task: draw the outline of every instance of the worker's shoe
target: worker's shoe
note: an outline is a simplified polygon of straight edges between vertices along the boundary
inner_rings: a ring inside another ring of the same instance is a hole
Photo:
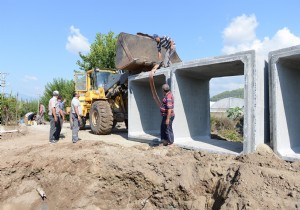
[[[49,142],[50,144],[54,144],[58,142],[59,141],[54,140],[50,140]]]
[[[163,140],[163,146],[168,146],[168,141],[167,140]]]

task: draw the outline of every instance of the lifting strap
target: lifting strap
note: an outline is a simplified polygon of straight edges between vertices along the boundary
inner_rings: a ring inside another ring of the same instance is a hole
[[[149,74],[149,79],[151,90],[153,97],[153,98],[159,108],[161,106],[161,102],[156,91],[154,80],[153,75],[154,77],[154,73],[160,65],[158,64],[156,64],[152,69]]]

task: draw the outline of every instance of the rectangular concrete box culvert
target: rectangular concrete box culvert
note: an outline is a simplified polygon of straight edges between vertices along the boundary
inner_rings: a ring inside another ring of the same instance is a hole
[[[269,52],[269,66],[270,74],[269,78],[270,98],[270,113],[271,135],[271,144],[274,151],[284,159],[293,161],[294,160],[300,160],[300,108],[300,96],[299,92],[300,88],[300,45],[275,51]]]
[[[150,143],[150,141],[160,139],[160,126],[161,118],[160,111],[155,102],[153,98],[150,86],[149,79],[149,72],[145,72],[134,76],[130,76],[128,80],[129,85],[128,106],[128,138],[132,140],[145,141]],[[161,89],[162,85],[169,82],[170,76],[170,69],[161,69],[156,71],[156,74],[154,75],[155,87],[157,91],[158,95],[160,99],[163,97]]]
[[[175,143],[183,147],[221,153],[229,153],[238,154],[242,152],[246,154],[255,150],[255,125],[256,121],[255,110],[256,79],[255,58],[255,51],[247,51],[235,54],[198,60],[179,64],[174,66],[171,72],[171,87],[175,100],[175,106],[174,110],[176,115],[173,126],[175,139]],[[212,139],[210,135],[210,104],[209,83],[211,78],[232,76],[243,75],[245,79],[244,88],[244,97],[245,102],[244,113],[244,139],[243,144]]]

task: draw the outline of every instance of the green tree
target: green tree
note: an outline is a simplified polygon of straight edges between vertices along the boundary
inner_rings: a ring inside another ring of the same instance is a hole
[[[216,101],[226,98],[230,97],[239,98],[244,98],[244,90],[245,89],[241,88],[239,89],[238,89],[230,91],[225,91],[210,98],[210,101]]]
[[[11,124],[15,125],[17,121],[17,98],[11,94],[7,95],[9,96],[1,95],[0,96],[0,121],[2,125],[7,125]]]
[[[24,117],[26,113],[31,112],[37,113],[38,109],[38,100],[34,99],[36,100],[22,100],[18,101],[18,117],[19,115],[22,119]]]
[[[66,99],[66,103],[65,107],[69,105],[73,97],[73,93],[75,90],[75,86],[73,81],[71,80],[65,80],[61,78],[57,79],[56,78],[51,82],[46,84],[44,93],[42,97],[41,96],[41,101],[44,105],[47,111],[49,101],[52,97],[53,92],[54,90],[58,90],[64,101],[65,98]]]
[[[82,61],[78,60],[77,65],[79,66],[80,70],[87,71],[96,67],[101,68],[109,68],[114,69],[115,67],[116,48],[117,38],[114,33],[110,31],[107,35],[99,33],[96,34],[96,38],[94,43],[91,44],[90,51],[91,52],[86,55],[81,54],[83,53],[79,53],[79,55],[82,60]]]

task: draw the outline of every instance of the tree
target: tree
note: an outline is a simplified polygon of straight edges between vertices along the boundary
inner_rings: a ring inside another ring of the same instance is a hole
[[[1,124],[6,125],[12,124],[15,125],[17,120],[16,118],[17,116],[17,107],[16,109],[17,103],[17,98],[11,94],[7,96],[1,94],[0,97],[0,120]]]
[[[38,100],[29,100],[23,101],[25,100],[20,100],[18,103],[18,114],[22,119],[26,113],[32,112],[37,113],[38,109]]]
[[[83,53],[79,53],[79,55],[82,60],[82,61],[78,60],[77,63],[81,70],[86,71],[97,67],[100,68],[109,68],[114,69],[115,67],[116,48],[117,38],[114,34],[114,33],[110,31],[107,35],[99,33],[96,34],[96,38],[94,43],[91,44],[90,51],[91,52],[86,55],[81,54]]]
[[[239,98],[244,98],[244,89],[242,88],[238,89],[237,89],[230,91],[225,91],[210,98],[210,101],[216,101],[226,98],[230,97]]]
[[[41,96],[41,101],[44,105],[47,110],[48,106],[48,104],[51,97],[52,99],[52,95],[54,90],[58,90],[63,99],[66,99],[66,104],[70,104],[71,101],[73,97],[73,94],[75,90],[75,86],[73,81],[71,80],[65,80],[61,78],[59,79],[53,79],[53,81],[52,83],[48,83],[46,84],[44,93],[42,97]],[[46,115],[47,117],[47,114]]]

